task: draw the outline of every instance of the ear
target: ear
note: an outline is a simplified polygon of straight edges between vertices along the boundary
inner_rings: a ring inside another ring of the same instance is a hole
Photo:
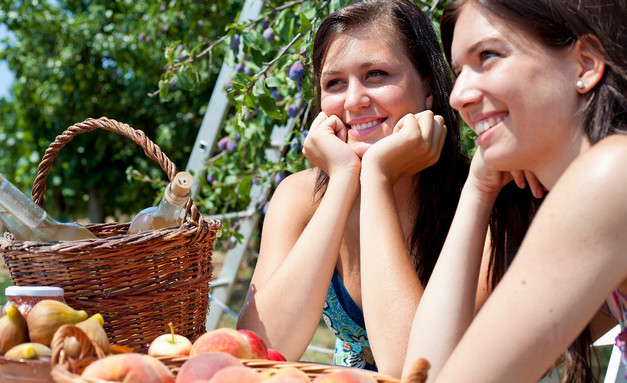
[[[575,52],[576,58],[580,67],[578,75],[579,75],[578,79],[583,83],[583,87],[578,87],[578,91],[583,94],[587,93],[595,87],[602,78],[605,70],[605,62],[600,58],[603,51],[603,46],[597,37],[593,35],[586,35],[579,39],[575,44]]]

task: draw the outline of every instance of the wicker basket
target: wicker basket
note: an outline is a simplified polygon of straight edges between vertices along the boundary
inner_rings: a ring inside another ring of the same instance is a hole
[[[51,366],[52,365],[51,375],[55,383],[105,383],[101,380],[94,380],[81,377],[80,374],[87,365],[94,360],[94,351],[97,347],[74,325],[65,325],[56,333],[51,346],[52,350]],[[322,374],[345,369],[345,367],[311,363],[291,362],[285,362],[255,359],[239,359],[243,364],[254,369],[259,372],[270,369],[291,367],[297,368],[306,373],[311,380]],[[81,349],[86,350],[76,359],[67,358],[63,350],[63,338],[75,336],[81,345]],[[181,366],[190,357],[178,356],[160,356],[156,358],[160,360],[176,375]],[[382,374],[368,372],[375,378],[378,383],[399,383],[399,380]]]
[[[179,227],[149,231],[127,236],[129,223],[92,224],[87,227],[99,238],[64,242],[37,242],[13,240],[10,236],[0,239],[0,250],[10,274],[11,280],[15,285],[37,285],[58,286],[64,288],[66,303],[75,309],[85,310],[88,314],[101,313],[105,320],[105,329],[112,343],[129,347],[136,351],[146,350],[151,341],[166,330],[169,322],[174,322],[177,332],[193,340],[205,332],[205,323],[209,305],[209,285],[212,275],[212,255],[217,232],[221,227],[221,221],[204,219],[193,202],[187,203],[184,223]],[[89,119],[68,128],[48,147],[38,169],[38,173],[33,186],[33,200],[42,207],[47,175],[60,149],[76,135],[100,128],[126,136],[142,147],[146,155],[158,162],[171,181],[177,172],[175,166],[144,133],[129,126],[104,117],[99,119]]]

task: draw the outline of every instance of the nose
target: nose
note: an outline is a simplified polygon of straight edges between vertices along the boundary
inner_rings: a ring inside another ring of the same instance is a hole
[[[461,112],[464,109],[481,101],[483,95],[480,89],[477,85],[478,81],[477,74],[469,70],[462,70],[456,80],[450,96],[450,105],[455,109]]]
[[[344,109],[348,111],[356,111],[363,108],[370,106],[370,98],[368,92],[368,88],[363,84],[359,81],[355,79],[356,80],[349,80],[348,86],[346,90],[344,105]]]

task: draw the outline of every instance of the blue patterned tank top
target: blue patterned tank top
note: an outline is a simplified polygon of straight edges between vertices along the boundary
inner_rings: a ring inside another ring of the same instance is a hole
[[[361,309],[354,301],[346,289],[337,272],[334,272],[330,286],[327,294],[322,315],[325,322],[332,332],[336,337],[335,351],[333,360],[333,364],[360,368],[373,371],[377,371],[374,359],[371,352],[368,339],[365,328],[363,313]]]
[[[627,295],[620,290],[616,288],[612,294],[614,302],[616,305],[618,314],[617,321],[620,323],[621,331],[617,337],[615,342],[616,346],[620,349],[621,353],[621,360],[624,366],[627,367],[627,299]],[[627,371],[625,374],[625,378],[627,378]]]

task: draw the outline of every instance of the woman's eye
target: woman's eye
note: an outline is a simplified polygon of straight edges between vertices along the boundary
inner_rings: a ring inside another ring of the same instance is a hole
[[[332,79],[326,82],[325,83],[324,87],[325,91],[327,89],[333,88],[333,87],[338,85],[341,83],[340,79]]]
[[[385,71],[379,70],[371,70],[367,72],[367,76],[368,78],[385,76],[387,74]]]
[[[479,55],[481,60],[484,61],[494,57],[496,57],[499,55],[494,51],[487,50],[480,52],[480,54]]]

